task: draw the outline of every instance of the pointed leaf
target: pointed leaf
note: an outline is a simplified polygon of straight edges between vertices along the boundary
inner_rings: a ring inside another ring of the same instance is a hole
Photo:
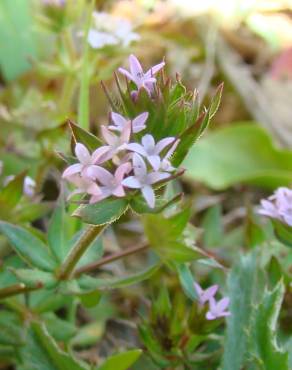
[[[139,349],[135,349],[114,355],[108,358],[97,370],[128,370],[132,364],[134,364],[141,355],[143,351]]]
[[[6,222],[0,221],[0,232],[7,237],[13,248],[25,262],[32,266],[38,267],[39,269],[47,271],[52,271],[56,267],[56,263],[54,259],[50,255],[46,246],[41,240],[31,233],[25,229],[21,227],[10,224]]]

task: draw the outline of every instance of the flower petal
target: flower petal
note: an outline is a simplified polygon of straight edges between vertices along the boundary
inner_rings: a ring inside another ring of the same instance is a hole
[[[204,291],[203,297],[205,302],[209,300],[209,299],[215,295],[219,287],[217,286],[219,285],[214,285],[210,287]]]
[[[112,111],[111,116],[112,121],[116,126],[120,126],[118,127],[123,128],[124,126],[128,121],[128,120],[121,115],[117,113],[113,112]]]
[[[175,138],[173,137],[169,137],[165,138],[161,140],[156,144],[155,149],[155,154],[159,154],[163,149],[169,145],[174,142]]]
[[[119,69],[118,67],[118,70],[121,74],[125,75],[128,79],[134,82],[135,82],[135,80],[131,74],[125,69],[120,67]]]
[[[63,178],[67,178],[78,173],[82,170],[83,165],[79,163],[75,163],[77,164],[74,164],[70,166],[63,172],[62,176]]]
[[[127,145],[127,149],[131,151],[133,151],[142,155],[143,156],[147,156],[147,154],[144,148],[141,144],[135,143],[130,143]]]
[[[135,55],[131,54],[129,57],[130,71],[135,80],[140,80],[144,75],[142,67],[139,61]]]
[[[87,171],[88,176],[98,181],[102,184],[106,186],[109,186],[112,182],[114,178],[114,176],[108,171],[102,167],[95,165],[93,165],[89,167]]]
[[[147,168],[145,163],[143,159],[139,154],[135,153],[134,152],[133,159],[133,167],[134,173],[136,177],[141,178],[145,177],[147,173]]]
[[[152,184],[153,184],[166,179],[171,176],[169,173],[165,172],[152,172],[147,175],[147,183]]]
[[[120,142],[123,143],[128,143],[130,139],[132,127],[131,121],[127,121],[123,128],[121,132],[120,138]]]
[[[122,181],[125,175],[126,174],[130,172],[131,168],[132,168],[131,163],[127,162],[122,164],[116,169],[115,174],[115,176],[114,174],[115,179],[118,184]]]
[[[91,159],[90,153],[89,152],[87,148],[81,143],[77,143],[75,147],[75,152],[76,156],[80,162],[80,163],[85,164],[89,164]]]
[[[122,181],[122,185],[123,185],[130,188],[137,189],[141,188],[141,186],[142,186],[140,182],[137,178],[133,176],[130,176],[126,178]]]
[[[118,185],[112,192],[112,194],[116,196],[117,197],[123,197],[125,196],[125,192],[123,187],[122,185]]]
[[[158,170],[160,166],[161,160],[159,156],[157,155],[150,155],[152,156],[147,156],[147,160],[148,160],[152,167],[155,171],[159,171]]]
[[[99,164],[104,162],[105,160],[105,155],[108,151],[109,150],[108,146],[102,146],[98,148],[92,153],[91,162],[94,164]]]
[[[147,134],[143,136],[141,141],[147,153],[148,152],[149,154],[154,150],[155,146],[155,141],[152,135],[148,134]]]
[[[142,113],[132,120],[133,133],[134,132],[138,132],[140,131],[135,131],[136,128],[140,128],[140,127],[144,126],[145,123],[148,118],[149,114],[148,112],[144,112]]]
[[[146,77],[150,77],[154,75],[158,72],[165,66],[165,62],[164,61],[160,63],[156,65],[155,65],[148,70],[145,74]]]
[[[206,319],[209,320],[213,320],[217,318],[217,316],[215,316],[212,312],[208,311],[206,314]]]
[[[230,301],[229,297],[225,297],[223,298],[219,301],[217,303],[217,311],[219,312],[223,312],[228,306],[230,302]]]
[[[106,126],[101,126],[101,133],[105,141],[111,146],[115,146],[117,142],[118,138],[118,137],[111,132],[110,132]]]
[[[144,185],[141,190],[144,197],[147,203],[150,208],[154,208],[155,204],[155,196],[154,191],[151,186],[147,185]]]

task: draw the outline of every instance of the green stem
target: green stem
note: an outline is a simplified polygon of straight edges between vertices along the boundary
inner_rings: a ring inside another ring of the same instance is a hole
[[[76,87],[76,78],[72,73],[68,73],[66,77],[63,85],[62,94],[60,100],[59,106],[60,108],[60,112],[66,115],[70,114],[69,113],[72,100]]]
[[[87,40],[88,33],[90,28],[92,17],[92,12],[95,4],[94,0],[92,0],[89,8],[89,12],[84,34],[83,47],[83,57],[81,73],[81,83],[79,95],[78,110],[78,122],[81,127],[86,130],[89,130],[89,92],[90,86],[89,63],[89,44]]]
[[[92,242],[104,229],[107,225],[96,226],[90,225],[81,236],[71,250],[63,264],[60,269],[57,277],[61,280],[65,280],[70,278],[73,271],[78,262]]]

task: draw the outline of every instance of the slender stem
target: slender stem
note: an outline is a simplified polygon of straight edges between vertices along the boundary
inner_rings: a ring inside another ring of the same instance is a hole
[[[39,289],[43,287],[43,285],[41,282],[34,287],[27,287],[25,284],[21,283],[15,284],[7,287],[0,290],[0,299],[5,299],[12,296],[28,292]]]
[[[78,112],[78,122],[81,127],[86,130],[89,130],[89,91],[90,87],[89,64],[89,44],[87,40],[88,34],[90,27],[92,19],[92,13],[95,4],[94,0],[92,0],[90,6],[88,10],[88,16],[85,28],[83,44],[83,57],[81,71],[81,84],[79,93]]]
[[[96,226],[90,225],[81,236],[77,241],[69,253],[60,269],[58,274],[58,278],[64,280],[69,279],[75,267],[91,243],[104,229],[107,225]]]
[[[116,253],[105,257],[100,260],[86,265],[79,268],[75,271],[74,276],[77,277],[82,274],[90,272],[104,265],[123,258],[130,255],[141,252],[149,248],[149,244],[144,243],[138,246],[132,247],[131,247],[125,250]]]

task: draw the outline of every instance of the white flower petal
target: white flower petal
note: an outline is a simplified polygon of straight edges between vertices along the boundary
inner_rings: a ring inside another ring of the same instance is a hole
[[[65,178],[69,177],[78,173],[82,170],[83,165],[79,163],[75,163],[77,164],[74,164],[68,167],[63,173],[62,177]]]
[[[141,141],[147,153],[148,152],[149,154],[154,150],[155,146],[155,141],[152,135],[148,134],[147,134],[143,136]]]
[[[144,185],[141,190],[144,197],[147,203],[150,208],[154,208],[155,204],[155,195],[153,190],[151,186],[147,185]]]
[[[142,186],[140,182],[137,178],[133,176],[130,176],[126,178],[122,181],[122,185],[127,187],[137,189],[141,188],[141,186]]]
[[[91,159],[91,158],[90,154],[87,148],[81,143],[77,143],[75,147],[75,152],[76,156],[80,162],[80,163],[85,164],[85,165],[90,163]]]

